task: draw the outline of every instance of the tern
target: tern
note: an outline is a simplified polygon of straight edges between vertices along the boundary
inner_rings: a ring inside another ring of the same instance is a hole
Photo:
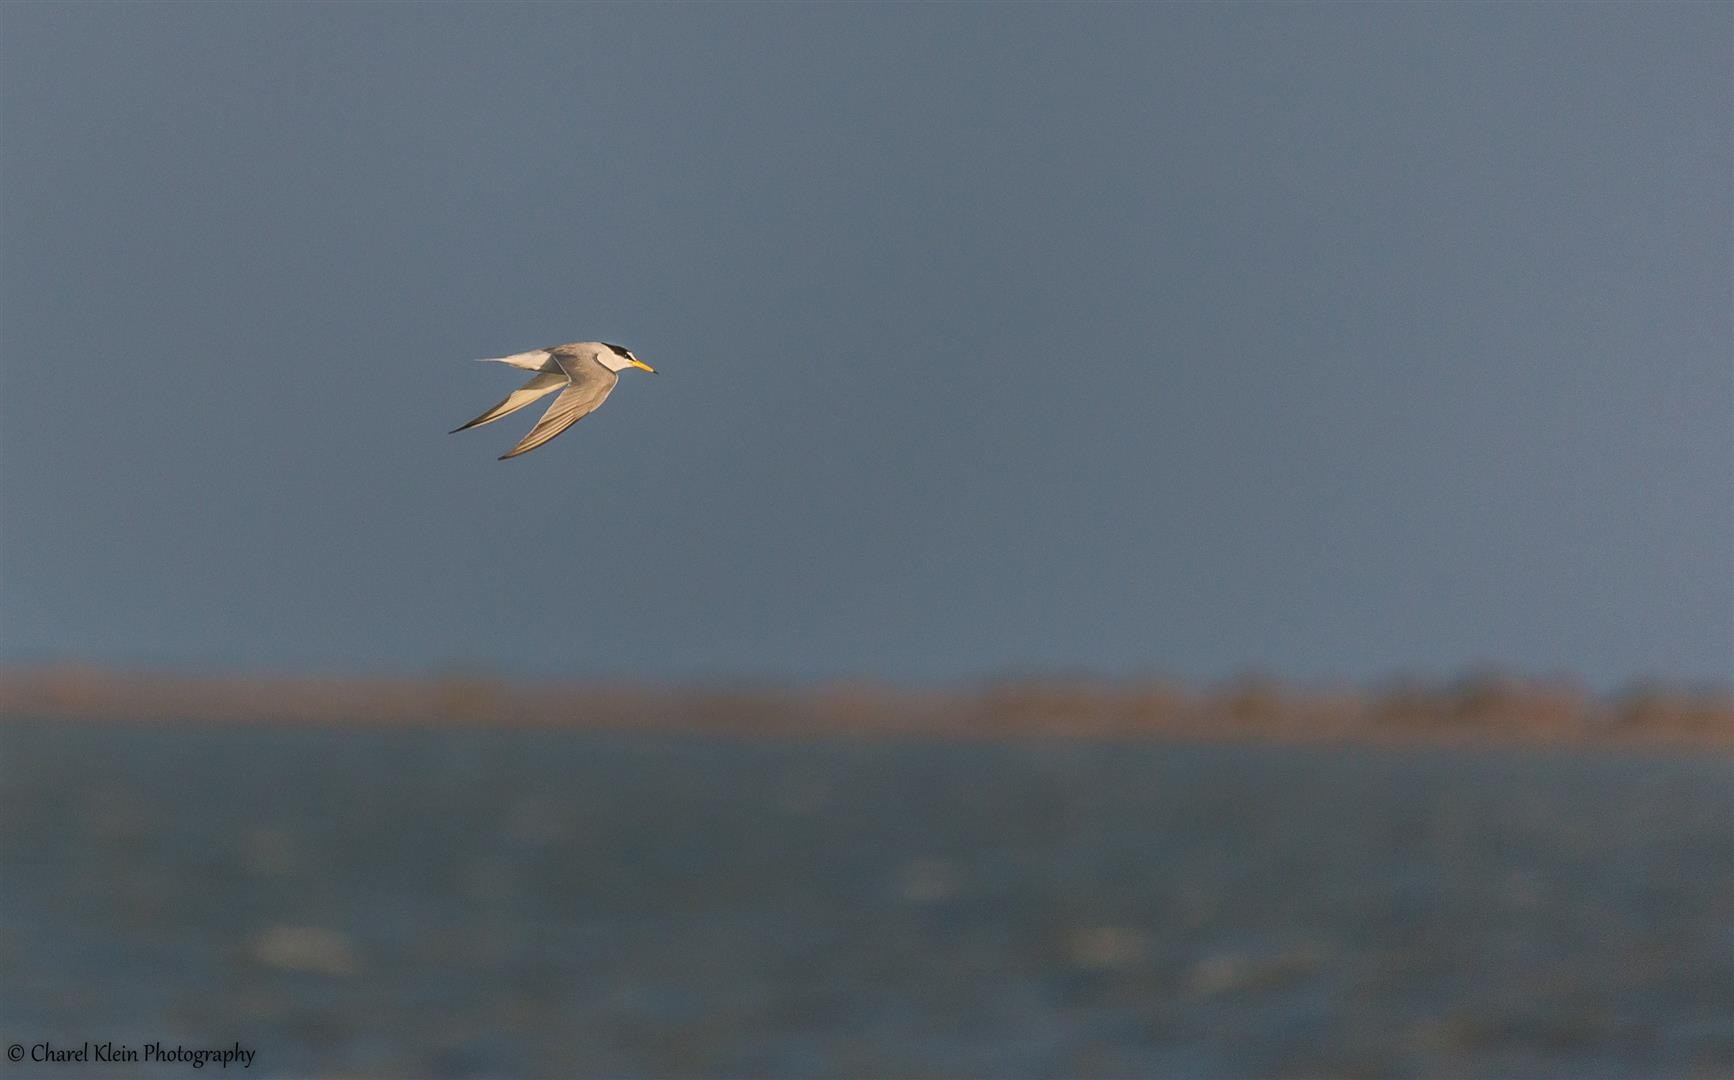
[[[542,445],[600,406],[618,381],[618,372],[632,366],[655,374],[655,369],[638,359],[628,348],[603,342],[579,342],[553,346],[498,358],[487,358],[480,362],[501,363],[536,373],[531,379],[492,408],[451,432],[456,433],[500,419],[555,391],[561,391],[539,421],[521,441],[498,460],[515,457]]]

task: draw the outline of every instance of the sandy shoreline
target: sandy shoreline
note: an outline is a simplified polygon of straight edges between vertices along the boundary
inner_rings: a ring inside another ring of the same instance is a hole
[[[1651,687],[1604,699],[1572,685],[1489,677],[1442,683],[1403,683],[1372,689],[1300,689],[1251,680],[1206,690],[1154,683],[1017,681],[966,689],[918,691],[863,685],[828,685],[802,689],[691,687],[661,688],[615,684],[519,684],[482,677],[376,678],[177,676],[58,667],[0,671],[0,718],[61,718],[150,722],[287,723],[364,727],[438,726],[609,729],[775,735],[932,735],[952,737],[1026,737],[1231,739],[1235,740],[1642,745],[1734,750],[1734,692]]]

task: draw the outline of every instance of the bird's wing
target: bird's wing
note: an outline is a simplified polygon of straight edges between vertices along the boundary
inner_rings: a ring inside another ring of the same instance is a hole
[[[450,433],[454,433],[485,424],[501,418],[568,384],[570,379],[562,372],[539,373],[492,408]]]
[[[525,437],[507,453],[501,456],[502,460],[523,454],[547,442],[599,406],[609,394],[618,380],[617,375],[593,361],[569,358],[556,354],[555,358],[570,380],[566,389],[556,397],[544,415]]]

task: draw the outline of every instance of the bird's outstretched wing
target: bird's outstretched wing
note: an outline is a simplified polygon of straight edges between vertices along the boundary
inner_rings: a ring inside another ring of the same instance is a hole
[[[565,390],[558,395],[540,420],[518,444],[499,459],[504,460],[527,452],[550,440],[595,409],[603,402],[618,381],[618,376],[592,361],[569,359],[556,354],[555,358],[570,380]]]
[[[500,419],[569,384],[569,378],[562,372],[538,373],[521,387],[510,394],[495,406],[450,433],[456,433]]]

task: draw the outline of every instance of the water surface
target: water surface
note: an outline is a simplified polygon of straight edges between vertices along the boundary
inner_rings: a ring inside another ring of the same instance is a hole
[[[949,1076],[1154,1075],[1726,1075],[1734,1071],[1734,807],[1725,759],[1648,753],[820,739],[740,739],[563,732],[140,726],[12,721],[0,727],[0,1040],[245,1045],[265,1075]],[[14,1075],[103,1075],[90,1065],[25,1068]]]

